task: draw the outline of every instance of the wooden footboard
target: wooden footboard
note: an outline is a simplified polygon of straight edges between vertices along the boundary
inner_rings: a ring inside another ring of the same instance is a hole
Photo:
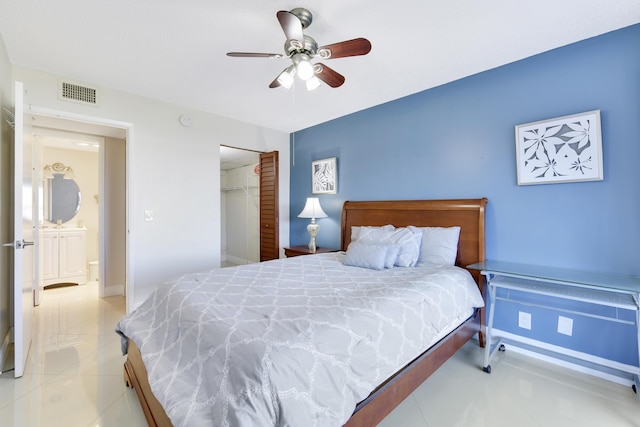
[[[369,427],[377,425],[419,386],[441,366],[480,330],[480,319],[479,310],[476,310],[475,316],[467,321],[421,355],[377,389],[366,399],[358,404],[352,416],[343,427]]]
[[[140,351],[133,341],[129,339],[128,344],[128,353],[127,358],[124,364],[124,379],[127,386],[132,387],[135,391],[146,419],[149,426],[170,427],[173,425],[161,405],[153,394],[149,385],[146,368],[143,362]]]

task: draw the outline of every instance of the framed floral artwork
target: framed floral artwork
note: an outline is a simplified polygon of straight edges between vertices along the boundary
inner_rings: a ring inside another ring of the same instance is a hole
[[[603,168],[600,117],[600,110],[596,110],[587,112],[519,125],[515,127],[517,167],[517,185],[524,185],[603,180]]]
[[[337,194],[337,158],[333,157],[312,162],[312,194]]]

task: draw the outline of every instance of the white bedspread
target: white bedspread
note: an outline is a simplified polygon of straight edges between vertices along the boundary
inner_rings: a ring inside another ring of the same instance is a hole
[[[131,338],[140,349],[147,370],[151,388],[175,426],[342,426],[350,417],[357,403],[367,397],[373,389],[440,338],[453,320],[467,318],[474,307],[482,307],[483,301],[475,283],[467,271],[456,267],[409,267],[377,271],[343,265],[344,252],[298,257],[186,275],[162,285],[139,307],[120,321],[116,331],[123,336],[123,353],[126,349],[126,337]]]

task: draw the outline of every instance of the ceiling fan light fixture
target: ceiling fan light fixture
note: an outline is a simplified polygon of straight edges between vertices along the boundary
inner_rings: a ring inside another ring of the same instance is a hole
[[[292,56],[293,64],[294,62],[297,72],[298,76],[303,80],[307,80],[314,76],[314,71],[313,66],[310,61],[310,59],[308,55],[301,53],[299,53]]]
[[[296,72],[296,67],[292,65],[280,73],[277,79],[278,83],[282,86],[288,89],[292,86],[293,82],[293,79]]]
[[[306,87],[308,91],[311,91],[316,89],[321,85],[321,81],[315,76],[313,76],[307,80],[306,81]]]
[[[318,63],[315,64],[311,61],[320,58],[324,60],[357,56],[369,54],[372,47],[370,41],[361,37],[326,45],[319,46],[315,39],[303,31],[311,24],[313,18],[311,13],[308,9],[300,8],[295,8],[290,11],[281,10],[277,12],[276,16],[285,35],[284,54],[248,52],[228,52],[226,56],[237,57],[262,58],[281,58],[286,56],[291,60],[292,64],[279,74],[268,86],[273,89],[282,86],[288,89],[292,87],[294,78],[296,74],[305,82],[308,90],[315,90],[322,82],[333,88],[337,88],[344,84],[345,77],[331,68]]]

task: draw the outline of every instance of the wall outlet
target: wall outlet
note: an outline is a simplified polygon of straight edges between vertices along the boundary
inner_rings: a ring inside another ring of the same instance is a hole
[[[152,210],[145,210],[144,213],[144,220],[148,222],[149,221],[153,221],[154,219],[154,211]]]
[[[557,329],[558,333],[564,334],[565,335],[572,336],[573,320],[572,318],[562,317],[564,316],[559,316],[558,319],[558,325]]]
[[[530,330],[531,330],[531,314],[527,312],[518,311],[518,326],[525,329]]]

